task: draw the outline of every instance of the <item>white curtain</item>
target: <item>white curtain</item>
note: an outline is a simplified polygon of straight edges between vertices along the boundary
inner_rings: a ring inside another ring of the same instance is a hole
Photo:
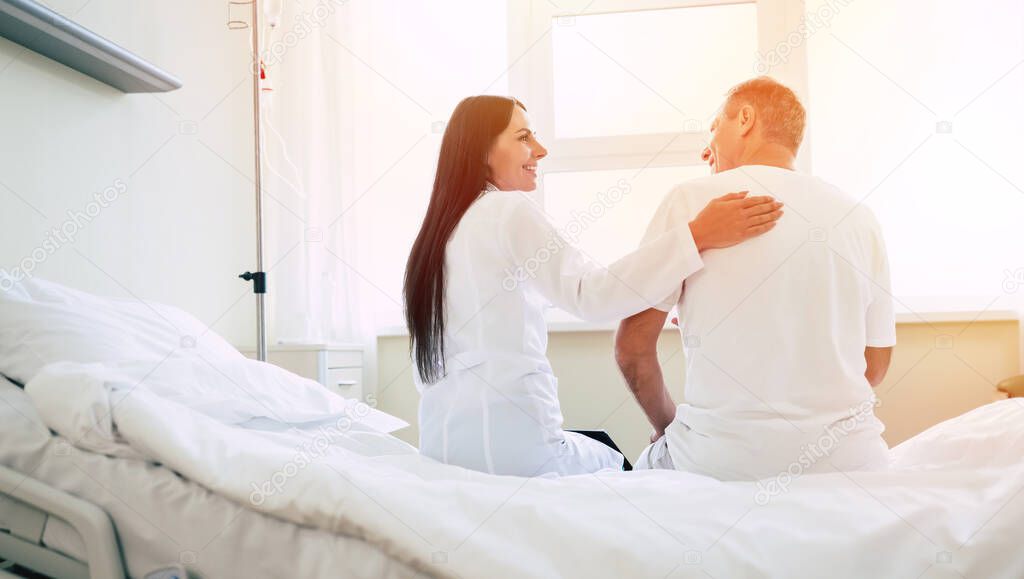
[[[376,334],[402,332],[402,280],[405,262],[427,206],[445,121],[461,98],[480,93],[508,94],[507,3],[470,0],[411,2],[407,0],[259,0],[278,25],[265,31],[263,47],[272,94],[266,101],[266,236],[271,342],[354,342],[364,346],[364,391],[374,393],[378,385]],[[389,360],[388,379],[401,375],[408,358]]]
[[[357,104],[350,56],[337,47],[350,39],[351,22],[358,7],[340,0],[290,1],[264,3],[263,50],[266,75],[263,104],[265,200],[265,269],[268,273],[268,320],[270,344],[294,343],[311,344],[356,343],[364,348],[364,393],[372,393],[376,380],[376,335],[365,279],[360,273],[369,262],[364,240],[369,238],[367,219],[360,219],[355,205],[359,195],[354,186],[355,168],[360,161],[354,141]]]

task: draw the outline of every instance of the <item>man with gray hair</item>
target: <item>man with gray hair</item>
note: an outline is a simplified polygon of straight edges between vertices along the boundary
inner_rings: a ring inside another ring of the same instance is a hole
[[[748,190],[753,195],[771,195],[785,203],[786,213],[772,231],[738,246],[704,252],[704,269],[689,277],[678,291],[650,309],[622,321],[616,336],[615,356],[627,383],[654,428],[652,443],[639,458],[637,468],[674,468],[727,480],[756,480],[778,475],[885,468],[890,455],[881,434],[885,428],[874,414],[874,388],[885,376],[896,337],[887,258],[880,228],[871,212],[851,197],[820,179],[794,171],[795,158],[803,137],[806,113],[793,91],[769,77],[757,77],[732,88],[711,126],[711,141],[702,154],[714,175],[683,183],[668,194],[649,225],[645,238],[652,238],[678,223],[684,223],[712,199],[728,191]],[[686,356],[685,402],[677,407],[665,387],[656,347],[670,310],[675,307]]]

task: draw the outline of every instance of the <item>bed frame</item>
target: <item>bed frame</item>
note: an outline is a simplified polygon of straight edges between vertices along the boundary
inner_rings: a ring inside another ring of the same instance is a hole
[[[100,507],[0,465],[0,558],[5,562],[0,567],[0,577],[10,576],[2,570],[10,564],[59,579],[124,579],[126,575],[114,526],[108,515]],[[87,561],[80,561],[43,545],[43,532],[51,516],[68,524],[77,532],[84,542]]]

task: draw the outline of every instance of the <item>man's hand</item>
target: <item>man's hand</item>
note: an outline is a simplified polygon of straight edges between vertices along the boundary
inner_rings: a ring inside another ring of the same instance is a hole
[[[752,237],[762,234],[772,229],[783,214],[781,203],[768,196],[747,197],[747,191],[724,195],[712,200],[689,225],[696,245],[699,251],[714,248],[722,248],[732,246]]]

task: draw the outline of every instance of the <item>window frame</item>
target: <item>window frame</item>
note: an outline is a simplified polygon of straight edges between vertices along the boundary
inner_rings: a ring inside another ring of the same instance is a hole
[[[577,16],[752,3],[757,6],[758,53],[763,58],[785,44],[787,51],[785,62],[777,62],[765,72],[793,89],[808,107],[806,38],[801,37],[794,43],[794,34],[800,35],[804,14],[803,2],[797,0],[509,0],[509,86],[511,94],[526,101],[536,131],[541,135],[550,153],[544,162],[544,172],[559,172],[677,166],[701,164],[700,155],[707,142],[706,126],[701,132],[673,132],[574,138],[556,138],[554,128],[554,63],[551,31],[560,18],[573,19]],[[798,168],[809,170],[809,145],[806,141],[797,160]],[[539,197],[543,200],[543,184],[539,183]],[[751,78],[762,71],[751,70]]]

